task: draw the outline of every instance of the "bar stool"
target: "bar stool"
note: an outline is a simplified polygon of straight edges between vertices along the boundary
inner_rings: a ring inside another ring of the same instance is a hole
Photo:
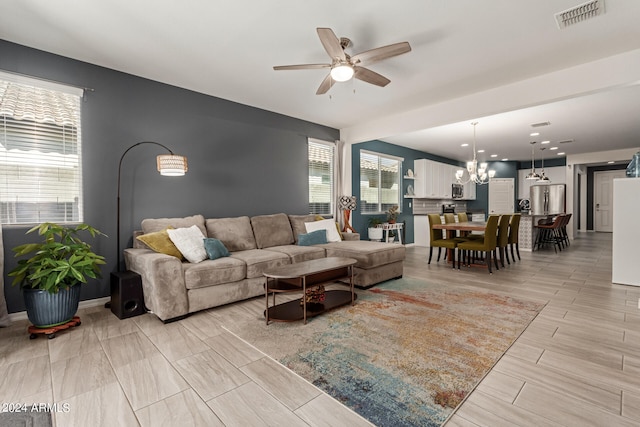
[[[561,239],[559,233],[559,229],[561,225],[564,220],[565,215],[558,215],[555,219],[551,224],[545,223],[540,222],[546,220],[540,220],[537,226],[536,226],[539,230],[536,248],[539,249],[549,243],[554,244],[554,250],[557,254],[558,249],[562,252]]]

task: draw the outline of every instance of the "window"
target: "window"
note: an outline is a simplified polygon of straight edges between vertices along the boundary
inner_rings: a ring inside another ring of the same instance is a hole
[[[366,214],[384,213],[391,207],[397,205],[401,207],[400,198],[400,174],[403,159],[391,156],[360,150],[360,203],[361,213]]]
[[[0,73],[0,223],[7,224],[39,223],[49,221],[62,223],[82,221],[80,104],[82,90],[4,73]]]
[[[335,144],[333,143],[309,139],[308,143],[309,187],[309,212],[313,214],[326,215],[330,215],[333,213],[334,187],[334,174]]]

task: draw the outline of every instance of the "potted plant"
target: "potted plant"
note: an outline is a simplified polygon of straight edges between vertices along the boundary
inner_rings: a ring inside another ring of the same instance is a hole
[[[399,207],[398,205],[393,205],[395,206],[391,206],[387,212],[387,221],[392,224],[396,223]]]
[[[384,222],[378,217],[370,217],[368,224],[368,234],[369,240],[380,241],[383,237],[383,230],[380,225]]]
[[[77,311],[80,298],[80,285],[87,282],[89,278],[95,279],[101,276],[100,265],[106,264],[103,257],[94,253],[90,245],[78,237],[79,232],[88,232],[91,236],[104,235],[100,231],[86,224],[81,224],[74,226],[64,226],[53,223],[43,223],[28,230],[27,234],[37,231],[44,240],[40,243],[28,243],[13,248],[16,257],[32,254],[28,259],[21,259],[9,275],[14,277],[12,285],[19,284],[23,292],[28,319],[37,327],[44,328],[63,324],[71,320]]]

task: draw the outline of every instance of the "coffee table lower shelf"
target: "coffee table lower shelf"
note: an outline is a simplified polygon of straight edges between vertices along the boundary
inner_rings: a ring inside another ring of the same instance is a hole
[[[344,305],[352,303],[352,295],[351,291],[343,290],[327,290],[325,293],[325,301],[322,303],[307,303],[307,318],[315,316]],[[273,306],[268,308],[268,319],[271,321],[276,321],[289,322],[303,320],[304,316],[303,306],[300,304],[301,299],[296,299],[291,301]],[[357,294],[354,294],[354,300],[357,299]],[[267,313],[264,312],[265,318]]]

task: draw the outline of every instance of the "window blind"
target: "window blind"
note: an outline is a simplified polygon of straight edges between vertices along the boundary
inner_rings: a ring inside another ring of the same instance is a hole
[[[331,215],[333,211],[334,177],[334,162],[335,144],[328,142],[309,139],[308,144],[309,182],[309,212],[314,214],[325,215]]]
[[[391,156],[387,156],[362,150],[360,153],[360,209],[362,214],[379,214],[385,212],[391,207],[396,205],[401,206],[400,199],[400,173],[403,159]]]
[[[23,224],[49,221],[62,223],[82,221],[82,210],[80,98],[82,92],[72,88],[67,92],[38,86],[41,82],[34,80],[32,84],[6,80],[0,74],[0,222],[4,224]]]

